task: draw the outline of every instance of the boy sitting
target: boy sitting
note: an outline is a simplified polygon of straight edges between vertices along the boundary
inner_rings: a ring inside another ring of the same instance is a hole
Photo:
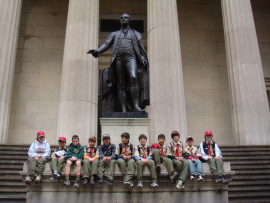
[[[185,188],[182,186],[184,182],[185,182],[188,171],[188,161],[182,157],[183,147],[183,146],[180,140],[180,136],[179,132],[175,131],[174,130],[171,134],[171,138],[174,140],[170,142],[167,147],[167,157],[171,159],[173,163],[173,164],[176,168],[178,174],[180,175],[178,180],[176,182],[176,186],[178,189]]]
[[[61,176],[62,172],[63,165],[64,165],[67,152],[66,142],[66,138],[64,137],[59,137],[58,141],[59,145],[54,151],[51,156],[52,160],[50,163],[50,165],[52,170],[52,174],[53,176],[49,179],[52,181],[57,181],[57,178]]]
[[[134,153],[134,146],[130,143],[129,142],[130,137],[129,133],[126,132],[121,134],[121,139],[122,143],[119,144],[116,149],[116,153],[117,163],[122,172],[124,176],[124,182],[122,183],[129,185],[129,187],[132,187],[133,185],[132,177],[133,177],[135,164],[135,160],[133,159]]]
[[[216,183],[228,183],[228,181],[226,178],[226,176],[223,169],[223,164],[221,152],[218,146],[213,140],[213,133],[210,131],[206,131],[205,134],[205,141],[200,144],[200,146],[199,150],[201,154],[201,158],[207,162],[209,164],[211,172],[212,173]]]
[[[135,149],[135,154],[134,158],[136,159],[137,169],[137,176],[138,182],[137,187],[143,187],[142,179],[144,166],[147,165],[149,166],[151,175],[151,182],[152,180],[151,186],[154,187],[158,187],[157,181],[157,177],[156,173],[155,164],[153,160],[152,159],[152,151],[150,147],[146,145],[147,138],[146,135],[142,134],[139,137],[140,146],[139,144]]]
[[[158,174],[160,171],[160,165],[162,162],[165,166],[172,182],[176,182],[174,181],[178,180],[179,176],[174,170],[172,160],[167,157],[166,156],[166,148],[165,143],[164,145],[166,139],[164,134],[160,134],[159,136],[158,134],[158,144],[153,144],[152,146],[153,154],[153,158],[155,162],[156,166],[156,170]]]
[[[110,137],[108,134],[104,134],[102,138],[104,144],[99,147],[99,155],[100,159],[98,169],[98,176],[99,178],[98,183],[103,183],[103,178],[106,165],[108,168],[108,178],[107,183],[108,185],[112,185],[113,184],[114,172],[116,159],[115,161],[115,149],[116,149],[115,145],[110,143]]]
[[[76,180],[74,186],[75,187],[79,187],[80,176],[81,168],[81,164],[82,158],[84,154],[84,149],[79,142],[79,136],[77,135],[73,135],[72,138],[72,142],[69,146],[69,148],[66,157],[67,161],[66,168],[65,180],[63,184],[64,185],[70,185],[70,179],[69,181],[70,172],[70,168],[72,164],[76,164]]]
[[[45,133],[42,131],[41,131],[37,133],[36,141],[33,143],[31,145],[28,152],[29,158],[27,163],[28,165],[28,174],[25,179],[25,183],[29,183],[34,180],[37,184],[38,183],[41,181],[41,176],[45,166],[45,164],[47,161],[47,157],[49,157],[50,153],[50,146],[47,142],[45,138]]]
[[[189,144],[183,148],[183,156],[188,160],[189,164],[190,181],[191,180],[195,180],[195,171],[197,171],[198,175],[198,179],[196,180],[202,181],[203,179],[203,168],[202,163],[200,160],[201,155],[197,147],[193,146],[194,141],[192,137],[190,136],[186,139],[186,143]]]
[[[92,136],[90,138],[89,136],[88,144],[90,144],[86,147],[85,148],[83,164],[83,183],[84,185],[88,183],[88,179],[90,178],[90,184],[95,184],[95,183],[94,179],[97,174],[97,170],[99,161],[99,153],[98,149],[96,145],[96,137]],[[91,179],[90,177],[91,175]]]

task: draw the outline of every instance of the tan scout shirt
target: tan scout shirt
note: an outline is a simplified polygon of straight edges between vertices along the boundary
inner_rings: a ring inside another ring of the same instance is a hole
[[[84,159],[94,158],[95,160],[99,158],[99,148],[95,146],[94,148],[91,148],[88,146],[89,147],[85,147],[84,152]],[[90,156],[90,152],[91,150],[91,154]]]
[[[165,143],[163,146],[159,145],[159,151],[161,156],[163,156],[162,153],[162,149],[163,151],[164,156],[166,156],[166,153],[167,149],[165,145]]]
[[[181,158],[183,150],[183,146],[182,142],[178,141],[178,142],[173,141],[169,143],[167,147],[167,152],[166,156],[175,156],[176,158],[176,150],[178,144],[179,146],[179,155]]]
[[[188,156],[185,158],[189,159],[190,158],[194,158],[197,159],[201,157],[200,150],[199,152],[198,148],[194,146],[190,147],[188,146],[184,146],[183,149],[183,154],[185,154]],[[193,154],[193,157],[192,156]]]
[[[121,142],[122,146],[122,153],[120,150],[120,145],[121,144],[117,145],[115,154],[118,156],[133,156],[134,154],[134,150],[135,152],[134,148],[135,148],[133,144],[131,151],[130,148],[130,143],[126,144],[122,144]]]
[[[140,159],[141,158],[145,158],[152,159],[152,150],[149,146],[150,149],[149,153],[148,154],[147,147],[148,147],[146,144],[144,147],[141,145],[137,146],[135,148],[135,153],[134,155],[136,160]]]

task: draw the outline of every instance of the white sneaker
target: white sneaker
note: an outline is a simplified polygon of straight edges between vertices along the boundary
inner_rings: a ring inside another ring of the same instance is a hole
[[[197,180],[199,181],[203,181],[203,179],[202,175],[199,175],[199,176]]]
[[[176,187],[180,190],[182,187],[182,180],[179,179],[176,183]]]
[[[190,179],[191,181],[194,180],[195,180],[195,179],[194,175],[190,175]]]
[[[41,176],[39,174],[37,177],[36,175],[35,181],[36,183],[40,183],[41,179]]]

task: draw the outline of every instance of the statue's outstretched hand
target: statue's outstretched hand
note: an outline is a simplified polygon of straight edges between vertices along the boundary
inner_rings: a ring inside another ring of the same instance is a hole
[[[86,53],[88,54],[92,54],[94,58],[95,56],[95,58],[99,57],[100,53],[99,54],[98,50],[90,50]]]

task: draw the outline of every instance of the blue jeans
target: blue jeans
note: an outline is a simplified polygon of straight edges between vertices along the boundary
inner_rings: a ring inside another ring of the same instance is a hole
[[[204,173],[202,163],[199,159],[196,159],[195,163],[194,161],[193,163],[191,159],[188,159],[189,165],[189,171],[191,175],[195,175],[195,171],[197,171],[198,175],[202,175],[203,177]]]

